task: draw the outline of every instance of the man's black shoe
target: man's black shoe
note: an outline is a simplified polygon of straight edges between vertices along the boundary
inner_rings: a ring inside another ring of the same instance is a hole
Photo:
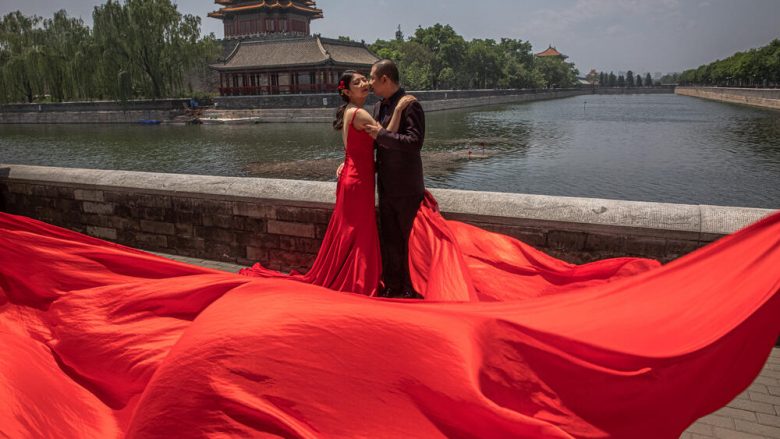
[[[414,291],[404,291],[400,297],[402,298],[409,299],[424,299],[424,297],[418,293]]]
[[[403,293],[399,290],[391,288],[384,288],[377,294],[381,297],[388,298],[399,298],[403,296]]]

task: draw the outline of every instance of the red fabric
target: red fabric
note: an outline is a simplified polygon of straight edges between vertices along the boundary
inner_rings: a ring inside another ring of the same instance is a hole
[[[759,372],[780,331],[780,213],[662,267],[636,271],[631,262],[573,266],[555,261],[516,241],[434,216],[426,227],[442,226],[438,232],[471,237],[459,249],[478,302],[391,300],[336,293],[321,287],[280,278],[254,278],[182,264],[25,218],[0,213],[0,434],[12,437],[375,437],[675,438],[696,419],[724,405],[750,383]],[[503,302],[482,271],[499,278],[508,296]],[[429,286],[456,283],[428,279]],[[622,270],[643,272],[621,277]],[[525,288],[501,281],[512,278]],[[524,290],[542,285],[538,292]]]
[[[252,267],[241,270],[241,274],[252,277],[285,278],[325,287],[337,291],[351,292],[373,296],[378,292],[381,275],[381,259],[374,198],[375,194],[374,141],[366,132],[357,130],[353,125],[357,110],[349,122],[345,152],[344,166],[337,185],[336,204],[319,252],[310,270],[304,275],[295,273],[288,275],[267,268],[258,263]]]
[[[511,301],[568,292],[588,286],[604,284],[660,266],[657,261],[643,258],[612,258],[578,266],[552,257],[516,239],[458,222],[445,220],[438,211],[438,206],[432,195],[426,192],[424,200],[417,215],[410,238],[409,250],[410,275],[416,288],[427,300],[454,301]]]
[[[529,266],[528,285],[552,285],[546,294],[530,294],[505,284],[518,298],[501,302],[447,302],[390,300],[338,293],[316,286],[277,278],[258,279],[191,266],[105,242],[22,217],[0,214],[0,433],[12,437],[388,437],[676,438],[695,419],[721,407],[747,386],[759,372],[780,331],[780,215],[776,215],[665,266],[603,283],[630,265],[608,264],[604,270],[560,265],[513,240],[450,222],[452,234],[470,233],[478,237],[462,248],[466,267],[507,272]],[[473,249],[490,238],[503,259],[476,263]],[[473,274],[474,295],[492,300],[498,295],[485,292],[485,278]],[[561,287],[567,278],[582,285],[574,291]],[[505,259],[514,252],[527,254],[518,264]]]

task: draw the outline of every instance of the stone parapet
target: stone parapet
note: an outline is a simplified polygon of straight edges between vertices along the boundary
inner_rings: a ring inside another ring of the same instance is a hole
[[[51,103],[38,103],[4,104],[0,105],[0,113],[20,113],[75,112],[126,111],[158,111],[179,110],[189,103],[189,99],[176,98],[176,99],[139,100],[119,101],[82,101]]]
[[[335,183],[321,182],[42,167],[0,164],[0,207],[6,212],[28,216],[107,240],[152,251],[248,265],[258,261],[270,268],[308,270],[326,230],[335,200]],[[762,209],[657,203],[433,189],[446,218],[462,221],[515,237],[558,257],[577,263],[618,256],[641,256],[670,261],[770,214],[771,210]]]
[[[780,110],[780,89],[758,89],[715,87],[676,87],[675,94],[738,104],[777,110]]]
[[[675,86],[660,85],[662,86],[644,87],[598,87],[596,93],[596,94],[611,95],[634,94],[674,94]]]
[[[275,97],[235,97],[234,105],[224,105],[223,101],[218,101],[217,107],[206,111],[201,119],[205,123],[228,123],[232,124],[255,123],[296,123],[315,122],[328,123],[333,121],[336,111],[335,107],[342,102],[331,95],[300,95],[306,102],[297,103],[303,105],[315,96],[330,103],[319,108],[263,108],[269,103],[265,100]],[[521,93],[506,93],[475,91],[471,94],[461,91],[411,92],[419,99],[424,111],[431,112],[494,105],[555,99],[593,93],[588,89],[561,89],[557,90],[538,91],[528,90]],[[372,108],[370,102],[366,108]],[[373,96],[371,102],[376,102]]]
[[[101,124],[134,123],[151,120],[165,121],[170,120],[182,113],[185,107],[189,103],[189,99],[161,99],[157,100],[136,100],[123,102],[117,101],[93,101],[35,104],[12,104],[0,105],[0,124]]]
[[[114,102],[75,102],[44,104],[22,104],[0,105],[0,124],[101,124],[134,123],[153,120],[165,123],[188,123],[193,116],[186,116],[184,110],[189,101],[182,99],[167,99],[169,100]],[[343,103],[338,97],[331,94],[309,94],[223,97],[215,98],[215,106],[203,107],[199,119],[205,123],[282,123],[286,122],[301,123],[317,122],[326,123],[331,122],[336,108]],[[668,87],[621,89],[583,87],[567,89],[471,90],[452,90],[412,91],[427,112],[554,99],[589,94],[660,93],[671,93],[674,89]],[[370,107],[378,99],[372,95],[366,105]]]
[[[179,111],[141,110],[143,111],[73,111],[51,112],[0,112],[0,125],[5,124],[131,124],[146,121],[169,121],[182,113]]]

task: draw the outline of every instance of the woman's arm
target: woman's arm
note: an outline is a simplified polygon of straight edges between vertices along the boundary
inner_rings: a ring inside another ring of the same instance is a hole
[[[365,131],[366,127],[370,125],[378,124],[368,112],[364,109],[361,108],[356,110],[357,112],[353,121],[353,125],[357,130],[361,131]]]
[[[390,132],[398,132],[403,115],[404,110],[412,103],[417,101],[415,97],[411,95],[404,95],[399,101],[395,108],[391,119],[386,130]]]

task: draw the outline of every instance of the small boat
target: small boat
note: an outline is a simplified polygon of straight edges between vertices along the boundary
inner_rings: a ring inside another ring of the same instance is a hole
[[[159,120],[142,120],[144,119],[136,121],[138,124],[149,125],[158,125],[162,122]]]

